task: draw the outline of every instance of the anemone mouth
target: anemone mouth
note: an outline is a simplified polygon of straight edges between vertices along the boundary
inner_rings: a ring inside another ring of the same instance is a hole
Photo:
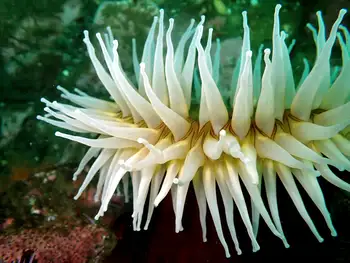
[[[277,201],[276,179],[281,181],[298,211],[318,241],[323,241],[307,211],[295,182],[296,178],[320,211],[332,235],[336,235],[318,180],[319,175],[343,190],[350,191],[350,185],[336,176],[329,167],[350,171],[350,141],[346,138],[350,124],[350,91],[346,83],[350,82],[350,35],[348,30],[340,24],[346,11],[341,9],[327,39],[321,13],[317,13],[319,24],[318,32],[312,25],[307,25],[313,35],[317,49],[317,58],[311,70],[308,61],[304,60],[305,68],[299,84],[295,84],[289,53],[295,42],[287,46],[285,32],[280,31],[279,12],[281,6],[277,5],[275,9],[271,49],[260,47],[253,67],[247,12],[242,12],[244,33],[241,54],[234,71],[229,97],[225,98],[220,87],[220,53],[211,56],[212,29],[209,29],[206,47],[201,44],[205,17],[196,25],[193,19],[174,50],[171,37],[175,19],[169,19],[169,26],[165,33],[163,9],[154,19],[145,43],[141,64],[138,60],[133,40],[133,60],[138,88],[127,78],[118,54],[118,44],[109,28],[104,41],[101,35],[97,35],[108,70],[101,64],[90,41],[88,31],[84,31],[84,41],[96,72],[114,102],[97,99],[77,89],[72,93],[61,87],[62,97],[78,106],[44,100],[46,115],[37,118],[53,125],[76,133],[99,134],[96,139],[56,132],[58,136],[90,146],[73,176],[74,181],[89,162],[94,161],[75,199],[79,197],[94,177],[99,174],[95,200],[102,202],[95,219],[103,216],[116,189],[124,194],[127,203],[129,199],[129,184],[131,179],[133,202],[133,230],[141,230],[143,214],[148,192],[150,197],[144,230],[148,228],[154,210],[169,192],[172,196],[176,232],[183,231],[182,220],[186,197],[189,185],[193,184],[199,210],[203,241],[207,241],[205,221],[208,207],[226,256],[231,256],[222,228],[222,222],[217,203],[217,187],[223,200],[226,222],[237,253],[242,254],[236,234],[232,210],[237,207],[255,252],[261,248],[256,240],[261,216],[273,234],[281,239],[285,247],[289,247],[279,216]],[[341,48],[343,63],[341,73],[332,74],[329,59],[337,37]],[[252,209],[250,217],[241,186],[242,182],[249,195]],[[261,187],[264,183],[269,212],[262,198]],[[163,53],[164,37],[167,49],[165,58]],[[193,94],[199,98],[199,104],[193,102]],[[262,74],[261,68],[262,60],[266,64]]]

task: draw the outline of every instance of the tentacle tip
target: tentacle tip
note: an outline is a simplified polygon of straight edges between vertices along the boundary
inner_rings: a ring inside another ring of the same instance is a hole
[[[226,137],[226,131],[224,130],[220,130],[219,135],[224,137],[225,135]]]
[[[255,253],[259,251],[261,249],[259,248],[255,249],[253,249],[252,252]]]
[[[311,31],[313,29],[313,25],[310,23],[306,23],[306,27],[310,29]]]
[[[271,49],[267,48],[265,50],[264,48],[264,53],[268,55],[270,55],[271,51]]]
[[[147,143],[147,141],[146,140],[142,138],[138,138],[137,141],[138,143],[143,144]]]
[[[337,236],[337,232],[334,228],[332,231],[331,229],[331,236],[336,237]]]
[[[84,40],[89,38],[89,31],[88,30],[84,30],[83,32],[84,36]]]
[[[49,101],[45,98],[43,97],[39,100],[44,103],[48,103]]]
[[[339,14],[341,15],[345,15],[347,13],[347,9],[344,8],[340,10]]]
[[[144,73],[145,71],[144,72],[145,68],[145,64],[146,63],[142,62],[141,61],[140,66],[141,73]]]

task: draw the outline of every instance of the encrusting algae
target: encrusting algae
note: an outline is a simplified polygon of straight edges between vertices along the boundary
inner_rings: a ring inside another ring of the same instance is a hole
[[[252,243],[253,251],[260,250],[256,239],[260,214],[273,233],[283,241],[285,247],[289,247],[280,222],[276,194],[276,177],[279,177],[299,212],[319,242],[323,241],[305,207],[295,182],[296,178],[321,212],[333,236],[337,234],[333,226],[317,177],[321,176],[343,190],[350,191],[350,185],[336,176],[329,167],[350,171],[350,143],[346,136],[350,122],[350,90],[347,84],[350,80],[350,33],[341,23],[347,10],[341,9],[327,39],[321,12],[317,13],[319,26],[317,30],[309,24],[317,49],[317,58],[311,70],[306,60],[303,74],[299,84],[295,84],[289,53],[294,43],[287,47],[286,42],[287,34],[280,30],[279,13],[281,5],[275,7],[272,41],[272,50],[260,48],[253,67],[247,12],[242,12],[244,33],[241,55],[233,76],[232,87],[229,98],[222,95],[219,89],[220,47],[219,40],[216,54],[211,58],[212,29],[209,29],[207,42],[204,49],[201,42],[205,17],[196,25],[193,19],[181,38],[175,50],[171,39],[175,19],[169,19],[169,27],[165,30],[163,10],[155,17],[144,46],[140,65],[134,40],[132,58],[138,84],[136,89],[123,70],[118,53],[118,44],[109,27],[103,39],[100,33],[96,35],[101,48],[108,71],[104,67],[96,56],[94,48],[86,30],[84,40],[90,58],[98,76],[112,98],[113,102],[95,98],[77,89],[72,93],[61,87],[62,97],[78,106],[43,100],[47,114],[37,118],[55,126],[78,133],[98,134],[98,139],[93,139],[56,132],[58,136],[90,146],[73,177],[74,181],[90,160],[95,159],[77,195],[76,200],[99,171],[99,176],[95,200],[102,203],[95,219],[102,217],[117,187],[123,187],[125,198],[129,198],[128,187],[131,176],[133,194],[133,230],[140,230],[147,196],[150,191],[147,219],[143,228],[148,229],[154,208],[171,192],[175,217],[175,232],[183,231],[182,219],[187,192],[190,184],[194,187],[199,209],[203,240],[206,241],[206,222],[207,204],[226,256],[230,258],[230,252],[224,237],[217,201],[216,184],[222,198],[225,210],[225,219],[237,253],[241,254],[233,219],[233,209],[236,204]],[[333,79],[330,64],[331,50],[337,38],[342,52],[342,71]],[[242,181],[252,201],[252,217],[250,218],[241,186]],[[192,90],[200,91],[199,113],[193,113],[194,105]],[[270,215],[261,197],[261,182],[264,181]],[[166,56],[163,55],[163,42],[165,38]],[[263,59],[265,67],[261,75],[261,63]]]

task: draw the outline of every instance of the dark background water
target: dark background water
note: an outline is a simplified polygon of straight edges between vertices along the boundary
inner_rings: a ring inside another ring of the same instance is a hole
[[[111,1],[110,8],[104,8],[104,0],[1,0],[0,5],[0,221],[2,225],[10,218],[15,218],[14,231],[27,227],[37,226],[38,221],[45,221],[48,215],[32,218],[32,202],[18,202],[31,188],[32,176],[38,173],[58,170],[62,173],[71,174],[69,169],[77,164],[85,149],[78,144],[65,141],[54,136],[55,128],[36,121],[36,115],[42,114],[41,96],[56,101],[61,97],[55,86],[59,84],[70,90],[76,87],[97,96],[106,96],[90,65],[82,38],[82,30],[87,29],[93,32],[102,31],[106,25],[110,25],[121,44],[120,52],[121,60],[126,71],[132,78],[131,51],[131,38],[136,37],[140,56],[150,21],[160,8],[165,8],[166,14],[175,18],[177,29],[174,33],[174,39],[180,35],[180,31],[186,27],[191,17],[197,18],[204,13],[207,18],[207,24],[214,28],[214,37],[219,37],[223,42],[227,40],[231,48],[223,49],[224,57],[237,56],[242,33],[241,12],[247,9],[250,25],[253,50],[263,43],[269,46],[272,28],[274,5],[282,3],[281,26],[297,43],[291,55],[296,78],[302,73],[302,57],[314,61],[315,49],[310,32],[304,27],[307,22],[317,25],[315,12],[321,9],[328,31],[341,8],[350,8],[350,2],[345,0],[298,1],[294,0],[278,1],[261,1],[254,7],[250,1],[200,0]],[[349,262],[349,195],[321,180],[327,203],[339,236],[332,239],[323,220],[311,202],[305,197],[305,202],[316,225],[325,240],[324,244],[318,244],[298,214],[286,193],[282,190],[278,193],[281,218],[291,249],[284,249],[281,242],[270,233],[262,221],[258,239],[261,249],[258,253],[251,253],[250,243],[238,214],[236,226],[243,254],[238,257],[231,249],[232,259],[226,260],[209,215],[208,220],[208,243],[202,243],[195,199],[191,190],[185,207],[184,220],[185,232],[174,234],[174,218],[169,198],[157,208],[149,231],[132,232],[130,206],[121,204],[108,226],[118,237],[118,244],[105,262],[263,262],[306,261]],[[331,63],[335,66],[341,63],[339,47],[335,47]],[[64,182],[54,186],[61,189],[59,193],[68,195],[72,190]],[[58,202],[52,209],[57,212],[69,209]],[[342,24],[350,26],[348,14]],[[229,61],[226,65],[229,71],[234,65]],[[348,181],[348,173],[338,174]],[[50,194],[54,190],[45,188],[46,193]],[[61,197],[52,195],[53,200]],[[1,229],[0,236],[6,229]]]

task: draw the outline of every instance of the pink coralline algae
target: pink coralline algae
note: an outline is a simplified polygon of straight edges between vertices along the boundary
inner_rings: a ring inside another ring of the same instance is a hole
[[[47,230],[37,229],[25,230],[18,234],[4,236],[0,236],[0,261],[6,262],[22,262],[21,260],[29,253],[31,259],[35,259],[35,262],[42,263],[61,263],[65,262],[70,263],[82,263],[87,262],[89,258],[97,257],[103,249],[105,237],[109,234],[105,230],[93,225],[86,226],[80,226],[73,228],[66,228],[63,230],[60,228],[45,229]]]

